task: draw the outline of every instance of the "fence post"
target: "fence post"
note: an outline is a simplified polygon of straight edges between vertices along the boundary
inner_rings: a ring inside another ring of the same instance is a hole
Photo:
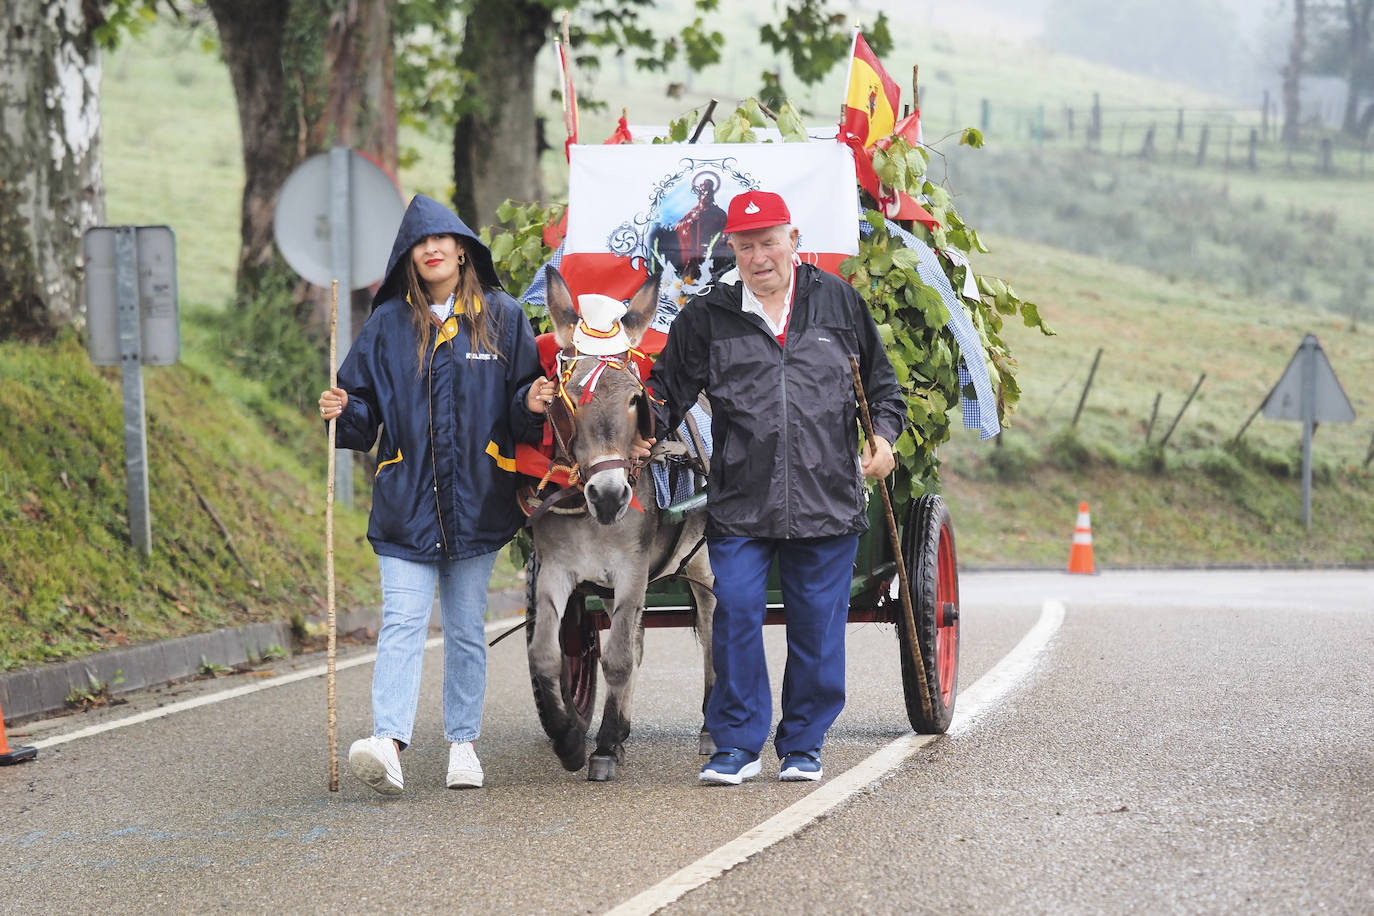
[[[1184,109],[1180,108],[1177,114],[1177,122],[1172,154],[1172,161],[1177,161],[1179,149],[1181,144],[1184,132]]]
[[[1233,125],[1228,124],[1227,129],[1225,149],[1224,160],[1224,168],[1229,171],[1230,165],[1230,158],[1232,139]]]
[[[1162,438],[1159,444],[1160,449],[1164,448],[1187,408],[1195,396],[1206,376],[1206,372],[1202,372],[1200,376],[1168,430]]]
[[[1332,140],[1328,137],[1321,139],[1320,148],[1320,156],[1319,171],[1325,174],[1330,174],[1333,172],[1332,159]]]
[[[1074,111],[1072,107],[1066,105],[1065,109],[1067,122],[1067,132],[1068,140],[1072,142],[1074,135]]]
[[[1268,88],[1263,91],[1262,118],[1261,118],[1263,137],[1267,143],[1269,138],[1270,122],[1269,114],[1270,102],[1270,94]]]
[[[1140,158],[1146,160],[1152,160],[1155,154],[1155,150],[1154,139],[1156,126],[1152,123],[1148,129],[1139,154]]]
[[[1200,168],[1205,162],[1207,148],[1209,127],[1204,124],[1201,130],[1198,150],[1196,164]]]
[[[1090,146],[1094,144],[1100,145],[1101,137],[1101,115],[1100,96],[1098,92],[1094,92],[1089,131],[1088,136],[1088,142]]]
[[[980,130],[985,134],[989,132],[990,114],[990,100],[985,97],[981,99]]]
[[[1257,171],[1257,160],[1256,156],[1257,150],[1257,129],[1251,128],[1249,132],[1248,155],[1248,168],[1252,171]]]
[[[1099,348],[1096,353],[1085,385],[1071,422],[1071,426],[1076,426],[1080,414],[1084,406],[1088,393],[1093,381],[1103,349]]]
[[[1255,417],[1260,413],[1264,406],[1263,400],[1247,419],[1238,431],[1233,439],[1231,444],[1235,446],[1239,444],[1244,433]]]
[[[1124,119],[1121,123],[1119,130],[1118,145],[1118,157],[1124,156],[1124,136],[1126,125]]]

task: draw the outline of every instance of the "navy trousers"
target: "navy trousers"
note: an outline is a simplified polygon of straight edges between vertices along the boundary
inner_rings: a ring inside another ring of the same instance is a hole
[[[778,755],[820,749],[827,731],[842,709],[845,701],[845,630],[858,535],[802,539],[708,538],[708,546],[717,600],[713,621],[712,649],[715,683],[705,711],[705,724],[717,747],[738,747],[758,754],[770,732],[772,702],[763,641],[767,576],[775,554],[778,560],[786,622],[787,658],[782,687],[782,713],[773,744]]]

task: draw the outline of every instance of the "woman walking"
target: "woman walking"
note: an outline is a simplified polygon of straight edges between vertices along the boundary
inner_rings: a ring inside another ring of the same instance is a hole
[[[481,732],[486,656],[484,621],[488,583],[499,552],[524,522],[515,498],[514,443],[538,440],[554,383],[542,379],[534,338],[523,310],[500,286],[489,251],[451,209],[418,194],[404,214],[372,312],[338,370],[338,386],[322,392],[318,406],[325,421],[338,418],[335,447],[366,451],[379,444],[367,536],[379,558],[383,613],[372,687],[373,734],[352,743],[348,760],[352,774],[381,794],[400,794],[404,785],[399,753],[410,744],[419,695],[424,643],[437,587],[444,635],[443,724],[450,751],[445,784],[450,788],[481,787],[484,775],[473,745]]]

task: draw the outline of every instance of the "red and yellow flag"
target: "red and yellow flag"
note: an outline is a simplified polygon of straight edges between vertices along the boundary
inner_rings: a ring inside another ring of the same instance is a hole
[[[895,125],[899,108],[900,91],[871,50],[857,29],[855,33],[843,126],[845,131],[862,143],[863,148],[870,147],[878,140],[891,134]]]

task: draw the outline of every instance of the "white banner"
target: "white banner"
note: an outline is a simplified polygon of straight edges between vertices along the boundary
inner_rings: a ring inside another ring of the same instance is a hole
[[[852,150],[836,141],[811,143],[578,145],[571,147],[567,252],[606,252],[636,258],[649,255],[655,236],[683,230],[695,215],[707,229],[723,228],[726,208],[734,195],[750,188],[779,193],[788,205],[794,225],[800,230],[799,246],[802,251],[856,255],[858,199]]]

